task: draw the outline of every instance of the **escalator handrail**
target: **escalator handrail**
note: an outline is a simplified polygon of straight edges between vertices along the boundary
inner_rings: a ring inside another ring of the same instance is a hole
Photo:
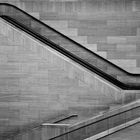
[[[85,67],[101,76],[106,79],[108,80],[117,86],[123,89],[140,89],[140,86],[136,86],[123,83],[113,77],[90,64],[86,62],[83,62],[83,60],[64,49],[60,46],[54,43],[48,39],[38,34],[32,30],[29,31],[29,28],[27,28],[19,23],[15,21],[12,18],[7,16],[8,15],[1,15],[0,17],[4,18],[10,21],[10,19],[13,25],[14,23],[14,21],[16,26],[17,26],[26,32],[27,32],[40,40],[46,44],[56,49],[65,55],[69,57],[77,62],[81,64]],[[0,3],[0,6],[9,6],[15,8],[17,10],[18,10],[34,20],[52,30],[58,34],[72,42],[91,54],[92,54],[102,60],[111,65],[117,69],[125,73],[126,75],[134,77],[140,77],[140,74],[136,74],[128,72],[118,66],[114,64],[102,57],[88,49],[83,46],[75,41],[71,39],[63,34],[59,32],[53,28],[42,22],[29,14],[17,7],[13,5],[6,3]],[[61,50],[58,49],[62,48],[61,49]]]

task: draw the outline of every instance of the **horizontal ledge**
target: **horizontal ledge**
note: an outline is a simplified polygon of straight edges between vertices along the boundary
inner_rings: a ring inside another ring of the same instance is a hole
[[[55,124],[49,123],[43,123],[42,126],[70,126],[70,124],[57,124],[53,123]]]

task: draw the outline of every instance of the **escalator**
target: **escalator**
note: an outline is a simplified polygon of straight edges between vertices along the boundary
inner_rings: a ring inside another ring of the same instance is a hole
[[[139,101],[126,105],[121,94],[122,99],[116,99],[119,107],[116,110],[110,111],[110,106],[106,105],[101,103],[107,102],[109,105],[108,97],[112,96],[106,96],[107,93],[102,95],[98,94],[98,90],[96,94],[92,94],[97,90],[92,91],[93,87],[87,91],[89,87],[83,88],[77,81],[71,80],[66,78],[59,83],[64,82],[66,83],[61,87],[56,86],[62,95],[60,87],[66,89],[65,85],[68,86],[73,90],[77,90],[75,96],[71,95],[70,94],[71,98],[77,97],[77,98],[81,97],[81,101],[86,102],[78,106],[68,106],[69,110],[76,111],[70,115],[64,115],[65,117],[52,123],[46,123],[42,124],[44,121],[40,121],[41,124],[37,124],[37,126],[31,128],[34,132],[28,133],[29,129],[23,131],[28,135],[21,134],[12,140],[24,140],[41,139],[40,133],[43,133],[44,137],[47,136],[46,128],[52,132],[52,135],[48,138],[55,140],[75,140],[77,139],[82,140],[86,138],[90,137],[94,135],[100,135],[103,131],[104,135],[103,136],[121,129],[140,121],[140,105]],[[0,3],[0,17],[5,21],[32,36],[44,44],[48,46],[52,49],[56,51],[70,59],[77,64],[81,66],[91,74],[96,74],[100,77],[104,79],[109,83],[115,85],[115,90],[110,90],[110,92],[118,90],[118,92],[112,94],[121,93],[123,94],[123,90],[126,90],[128,95],[130,90],[132,96],[133,92],[139,92],[140,88],[140,74],[133,74],[128,72],[117,66],[93,52],[59,32],[28,14],[20,9],[10,4]],[[88,99],[88,105],[93,103],[91,98],[91,102],[89,104],[88,94],[93,96],[98,96],[99,101],[96,105],[97,110],[101,110],[100,112],[94,112],[95,107],[90,109],[89,110],[89,106],[84,106]],[[65,75],[60,68],[57,74],[54,68],[50,73],[59,77],[60,77]],[[18,129],[14,135],[19,135],[16,133],[22,133],[22,128],[20,132]],[[94,113],[97,115],[97,118],[92,117]],[[40,104],[43,99],[43,97],[38,99],[40,99]],[[9,136],[13,138],[13,133]],[[93,114],[89,118],[89,114]],[[34,135],[32,139],[30,135]],[[51,79],[55,80],[50,75]],[[78,110],[81,113],[77,114]],[[87,100],[82,99],[85,97]],[[81,121],[79,124],[76,122]],[[52,90],[56,90],[54,87]],[[101,96],[105,96],[102,99]],[[57,61],[58,57],[55,58]],[[74,88],[70,87],[73,86],[74,84]],[[45,105],[42,103],[44,108]],[[107,131],[110,129],[111,132]],[[85,120],[87,118],[90,120]],[[93,128],[95,130],[92,132]],[[104,110],[101,109],[104,107]],[[76,85],[80,85],[79,87]],[[87,96],[83,95],[87,94]],[[114,96],[117,98],[118,96]],[[44,97],[44,101],[46,100]],[[115,128],[119,126],[119,128]]]
[[[54,29],[38,20],[20,9],[12,5],[6,4],[0,4],[0,16],[5,20],[13,24],[19,28],[30,34],[41,41],[48,45],[54,49],[65,55],[91,71],[99,75],[122,89],[129,90],[139,90],[140,88],[140,74],[133,74],[126,71],[110,62],[91,51],[87,49],[83,46],[74,41],[66,36],[60,33]]]

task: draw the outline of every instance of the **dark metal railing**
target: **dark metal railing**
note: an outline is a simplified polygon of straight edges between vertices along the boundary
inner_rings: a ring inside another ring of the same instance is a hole
[[[139,108],[140,110],[140,106],[137,106],[130,109],[126,109],[124,112],[124,110],[120,112],[114,113],[116,114],[110,115],[108,116],[93,122],[91,122],[87,124],[86,123],[82,126],[76,127],[75,129],[71,130],[66,130],[68,131],[52,138],[49,139],[52,140],[61,140],[59,139],[71,140],[75,139],[82,140],[95,135],[101,133],[110,129],[126,123],[135,119],[139,118],[140,116],[139,112],[138,114],[137,111]],[[112,118],[114,121],[114,125],[113,127],[109,126],[109,123],[112,123],[108,121]],[[123,116],[123,117],[117,120],[113,119],[114,118],[119,115],[123,115]],[[133,113],[131,112],[135,112],[130,118],[126,116],[127,113]],[[101,125],[102,127],[100,127],[99,128],[99,130],[96,129],[98,129],[97,125],[100,126]],[[103,126],[102,125],[103,122],[104,125]],[[87,130],[87,131],[83,131],[83,130]],[[90,131],[90,132],[89,134],[88,130]],[[91,131],[93,132],[92,133],[91,135]],[[123,118],[124,116],[125,116],[125,118]],[[116,121],[118,122],[116,123],[115,123]],[[88,128],[88,127],[90,128],[89,130]],[[105,122],[106,120],[106,124]],[[90,129],[93,129],[91,130]]]

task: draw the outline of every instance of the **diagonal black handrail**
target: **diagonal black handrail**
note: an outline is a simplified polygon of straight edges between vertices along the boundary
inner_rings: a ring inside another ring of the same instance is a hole
[[[112,115],[106,117],[98,120],[94,122],[90,123],[92,122],[86,124],[85,122],[85,125],[81,126],[79,126],[79,127],[72,130],[65,130],[67,131],[59,135],[52,138],[49,139],[51,140],[57,140],[62,139],[66,137],[68,137],[68,135],[72,135],[71,136],[75,133],[76,134],[78,130],[79,132],[81,128],[81,131],[83,129],[87,129],[85,128],[95,124],[103,121],[109,119],[118,115],[121,115],[130,111],[140,108],[140,106],[136,106],[136,107],[129,109],[127,109],[121,112],[118,112]],[[99,132],[96,134],[102,133],[102,132],[103,131]],[[86,138],[88,136],[85,135],[84,137]]]
[[[78,63],[90,70],[101,76],[105,79],[109,81],[122,89],[131,90],[139,90],[140,88],[140,74],[136,74],[130,73],[121,68],[116,65],[105,59],[76,42],[49,26],[45,24],[39,20],[30,15],[24,11],[13,5],[6,3],[0,3],[0,17],[13,24],[19,28],[30,34],[44,43],[48,45],[58,51],[67,56]],[[100,62],[100,64],[109,66],[111,68],[121,74],[120,78],[125,78],[125,77],[129,78],[127,82],[127,83],[122,81],[118,78],[115,77],[101,69],[99,65],[99,67],[89,62],[84,59],[79,55],[78,56],[75,52],[68,50],[71,48],[69,47],[68,49],[64,47],[63,48],[63,44],[58,43],[54,41],[54,39],[49,38],[51,37],[46,36],[48,33],[45,34],[37,31],[37,30],[39,27],[41,31],[41,27],[44,31],[48,31],[52,34],[54,34],[58,37],[64,41],[68,42],[68,43],[76,48],[73,48],[81,51],[81,50],[86,54],[87,58],[89,56],[93,61],[95,57],[95,59]]]

